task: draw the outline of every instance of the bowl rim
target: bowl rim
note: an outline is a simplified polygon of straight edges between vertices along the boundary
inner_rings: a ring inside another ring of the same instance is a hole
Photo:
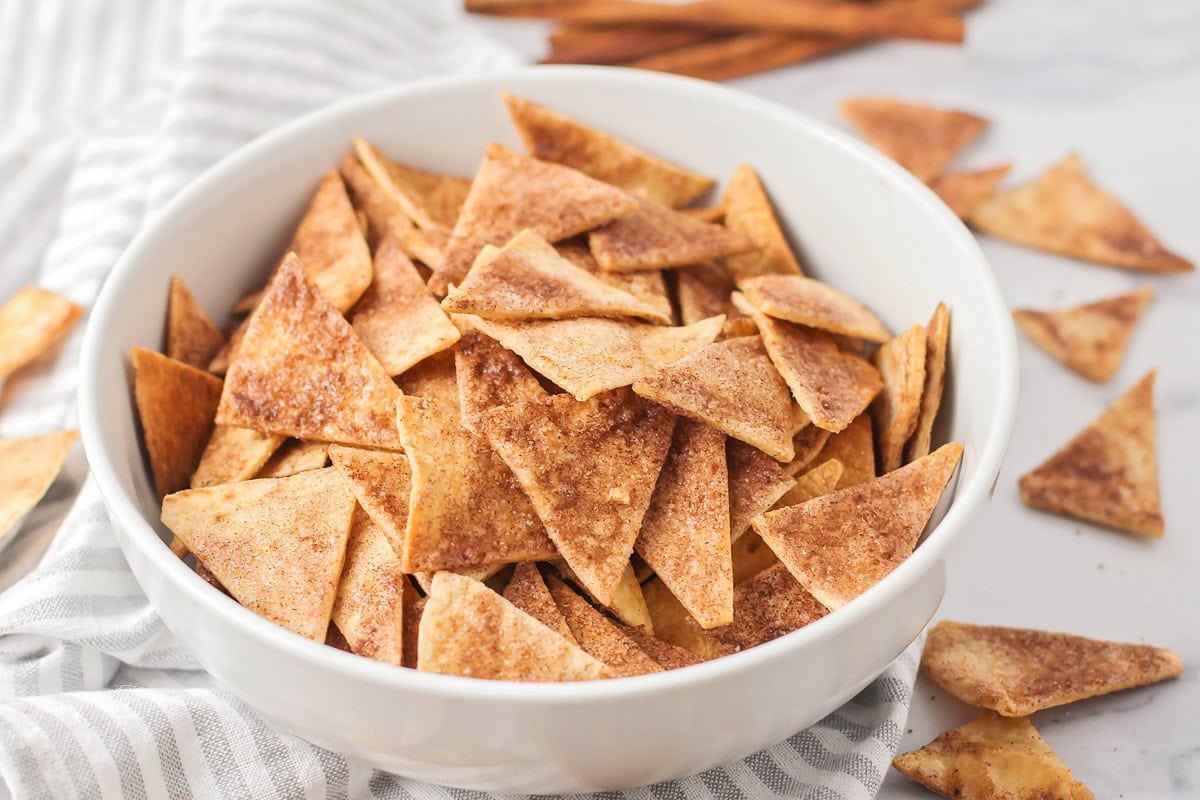
[[[502,700],[533,705],[602,702],[671,690],[689,690],[783,658],[870,615],[932,567],[994,487],[1015,420],[1018,380],[1015,332],[997,282],[976,239],[928,187],[891,160],[842,131],[774,101],[701,80],[625,68],[557,65],[514,68],[490,73],[427,78],[356,95],[303,114],[257,137],[214,163],[149,218],[112,268],[93,306],[86,330],[80,360],[79,411],[83,443],[92,473],[115,526],[123,527],[130,543],[189,600],[263,646],[340,677],[383,688],[464,700]],[[475,84],[493,85],[530,79],[554,85],[593,81],[639,86],[682,94],[703,103],[718,103],[734,111],[742,109],[763,115],[848,152],[883,174],[905,194],[906,201],[920,204],[941,223],[946,235],[972,256],[959,268],[973,272],[992,320],[997,369],[1002,373],[993,421],[985,441],[978,448],[974,473],[959,488],[945,515],[909,557],[879,582],[835,612],[768,643],[686,668],[601,681],[550,683],[492,681],[403,669],[333,648],[290,632],[215,591],[170,551],[122,484],[102,443],[99,389],[112,365],[101,363],[105,333],[121,311],[120,299],[161,227],[186,211],[195,201],[232,178],[243,165],[267,156],[282,142],[304,137],[309,130],[358,112],[381,111],[416,95],[435,94]]]

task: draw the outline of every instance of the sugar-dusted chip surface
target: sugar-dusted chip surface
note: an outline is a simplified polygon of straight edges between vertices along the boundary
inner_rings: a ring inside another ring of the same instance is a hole
[[[275,478],[286,477],[305,471],[324,467],[329,463],[328,454],[330,445],[324,442],[292,440],[286,442],[272,455],[255,476],[261,478]]]
[[[796,479],[790,475],[782,465],[758,449],[730,438],[727,442],[727,465],[729,480],[730,522],[731,541],[735,542],[749,530],[752,519],[772,508],[796,483]]]
[[[369,515],[387,538],[397,556],[402,558],[405,551],[411,487],[411,476],[408,457],[404,454],[338,445],[329,446],[328,454],[333,464],[342,475],[360,505]]]
[[[728,229],[747,235],[760,244],[757,250],[729,258],[726,263],[734,279],[739,282],[751,277],[768,274],[801,275],[802,270],[781,228],[770,201],[756,172],[749,165],[740,164],[731,177],[723,199],[724,222]]]
[[[547,580],[548,588],[557,606],[568,625],[574,639],[584,650],[603,663],[618,677],[644,674],[661,671],[662,667],[643,650],[613,622],[607,619],[583,598],[568,587],[559,579],[552,577]]]
[[[823,282],[798,275],[763,275],[742,280],[740,288],[747,301],[768,316],[828,331],[832,333],[883,343],[891,338],[887,328],[867,307]]]
[[[404,594],[408,580],[402,571],[400,561],[384,532],[360,506],[355,511],[348,539],[344,564],[332,611],[332,620],[346,640],[352,652],[389,664],[402,665],[403,659]]]
[[[471,179],[432,172],[392,160],[362,138],[354,138],[353,149],[366,170],[379,186],[400,208],[407,217],[424,229],[448,232],[453,228],[471,188]]]
[[[942,109],[884,98],[861,98],[844,101],[840,107],[841,112],[871,144],[912,173],[923,182],[929,183],[942,172],[948,162],[963,148],[979,136],[990,125],[987,119],[966,112]]]
[[[933,427],[939,411],[943,392],[950,331],[950,313],[944,303],[939,303],[925,330],[925,340],[926,350],[922,392],[914,431],[904,449],[904,462],[911,461],[930,453]]]
[[[845,488],[874,478],[877,474],[872,420],[869,413],[863,413],[841,432],[832,434],[814,461],[836,459],[843,465],[843,472],[836,488]]]
[[[546,583],[535,564],[527,562],[516,565],[512,575],[502,594],[505,599],[543,624],[571,641],[576,641],[566,620],[547,587]]]
[[[211,360],[224,346],[226,339],[183,282],[178,276],[172,276],[169,291],[166,353],[168,357],[200,369],[206,369]]]
[[[284,436],[260,433],[251,429],[216,425],[210,436],[190,481],[190,489],[248,480],[255,477],[285,440]]]
[[[547,393],[533,374],[515,354],[484,333],[469,328],[463,334],[455,353],[455,368],[463,426],[472,432],[481,433],[479,422],[487,411],[497,407],[545,397]]]
[[[339,171],[344,182],[353,207],[366,216],[368,222],[366,232],[367,242],[373,253],[383,239],[389,236],[398,236],[413,227],[413,223],[403,211],[399,204],[373,177],[354,153],[346,153],[339,166]]]
[[[17,439],[0,439],[0,541],[8,536],[21,518],[36,505],[49,489],[58,475],[78,435],[77,431],[73,430]]]
[[[296,231],[289,250],[294,253],[304,276],[332,306],[344,314],[356,303],[371,282],[373,273],[371,253],[341,177],[335,169],[323,176],[307,211]]]
[[[925,367],[927,359],[926,329],[919,325],[913,325],[894,339],[881,346],[875,353],[873,361],[883,380],[883,388],[871,409],[878,443],[881,472],[886,473],[898,468],[903,462],[904,445],[916,430],[925,384]]]
[[[589,247],[601,269],[612,272],[621,272],[682,267],[714,259],[723,258],[757,250],[759,244],[747,235],[675,210],[644,197],[639,197],[637,210],[621,217],[591,232],[588,237]]]

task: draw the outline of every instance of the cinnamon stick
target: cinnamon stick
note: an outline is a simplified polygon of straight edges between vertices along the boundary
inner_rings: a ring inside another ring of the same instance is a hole
[[[550,36],[551,51],[541,63],[616,64],[716,38],[720,33],[698,29],[630,25],[598,28],[584,27],[565,27],[558,30]]]
[[[814,59],[821,56],[857,47],[865,43],[861,40],[809,37],[801,37],[791,34],[750,32],[679,48],[674,50],[625,62],[624,66],[667,72],[714,81],[728,80]]]

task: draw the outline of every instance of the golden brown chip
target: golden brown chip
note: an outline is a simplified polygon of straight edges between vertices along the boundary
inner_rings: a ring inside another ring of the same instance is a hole
[[[437,403],[418,397],[402,397],[399,404],[398,422],[412,477],[404,555],[405,571],[450,569],[483,564],[544,560],[558,556],[555,547],[516,478],[483,438],[460,427],[457,413]]]
[[[904,450],[904,462],[910,462],[927,454],[931,451],[932,431],[940,407],[944,384],[950,322],[950,314],[944,303],[939,303],[925,330],[926,353],[924,371],[924,380],[916,424],[913,433]]]
[[[802,275],[802,270],[781,228],[757,174],[749,165],[741,164],[735,170],[729,181],[722,203],[725,210],[724,221],[728,229],[746,234],[760,244],[758,250],[727,259],[726,264],[734,279],[739,283],[748,278],[765,274]]]
[[[627,386],[656,370],[704,347],[714,341],[721,329],[723,318],[717,317],[684,327],[663,327],[623,320],[588,318],[502,322],[467,316],[470,324],[519,355],[530,367],[582,401],[609,390]]]
[[[796,482],[779,463],[758,449],[730,438],[727,442],[727,467],[729,478],[730,520],[731,542],[736,542],[750,527],[752,519],[772,508],[780,498],[794,486]]]
[[[251,428],[268,433],[373,447],[400,449],[394,414],[400,391],[345,320],[303,276],[293,256],[288,258],[280,267],[249,323],[240,349],[231,363],[217,415],[218,424]]]
[[[659,640],[692,653],[702,660],[708,660],[723,655],[721,649],[696,622],[659,578],[655,577],[645,583],[643,588],[655,631],[655,635]]]
[[[200,369],[206,369],[212,359],[225,343],[225,338],[178,276],[172,276],[169,291],[167,337],[167,357]]]
[[[600,317],[638,316],[653,322],[670,323],[670,317],[627,292],[607,284],[562,256],[549,244],[532,231],[526,230],[517,235],[492,257],[474,265],[461,285],[450,289],[442,304],[444,311],[478,315],[485,318],[504,320],[549,318],[556,319],[585,316]]]
[[[254,477],[283,443],[286,437],[260,433],[250,429],[216,425],[213,430],[190,482],[190,488],[201,488],[222,484],[248,480]]]
[[[671,448],[664,464],[635,544],[636,551],[666,584],[702,627],[709,628],[727,624],[733,620],[733,585],[729,529],[729,488],[724,433],[695,420],[681,418],[676,427]]]
[[[1019,484],[1022,500],[1029,506],[1095,522],[1142,536],[1161,537],[1164,532],[1158,477],[1153,393],[1156,371],[1151,371],[1103,412],[1097,419],[1039,467],[1021,477]]]
[[[395,238],[389,234],[380,242],[375,255],[375,279],[349,316],[349,321],[355,332],[389,375],[397,376],[424,359],[453,345],[459,339],[459,332],[427,290],[425,284]]]
[[[968,217],[969,223],[982,232],[1020,244],[1087,261],[1138,270],[1166,273],[1192,271],[1195,266],[1184,258],[1165,249],[1153,234],[1114,197],[1095,185],[1086,173],[1078,156],[1072,155],[1029,183],[999,193],[979,204]]]
[[[447,572],[438,572],[434,578],[422,612],[419,630],[417,668],[423,671],[485,679],[523,681],[566,681],[599,679],[613,676],[609,669],[563,636],[547,627],[477,581]]]
[[[559,633],[570,641],[576,641],[566,620],[556,603],[535,564],[526,562],[517,565],[512,576],[503,592],[503,597],[519,609],[527,613],[549,628]]]
[[[776,318],[843,335],[875,342],[886,342],[891,335],[883,324],[868,308],[823,282],[798,275],[763,275],[744,279],[739,286],[746,300],[764,314]]]
[[[304,276],[328,302],[340,312],[345,313],[359,300],[371,282],[373,273],[371,253],[341,177],[335,169],[324,175],[305,215],[298,226],[289,250],[295,254]]]
[[[223,375],[227,372],[230,362],[239,349],[250,319],[246,318],[236,325],[223,345],[213,357],[207,368],[209,372],[219,375]],[[257,307],[262,291],[254,293],[254,303],[253,307]]]
[[[839,348],[835,339],[828,333],[771,318],[761,313],[738,292],[732,298],[736,306],[754,320],[771,361],[782,376],[796,401],[817,427],[834,432],[841,431],[870,404],[883,386],[878,371],[862,358]]]
[[[505,574],[505,568],[513,565],[507,564],[492,564],[490,565],[475,565],[446,571],[478,581],[494,591],[499,592],[501,586],[505,585],[511,574]],[[423,591],[427,593],[431,590],[433,578],[436,572],[432,571],[419,571],[412,573],[412,577]]]
[[[449,235],[441,231],[425,230],[413,227],[401,233],[398,240],[406,255],[426,268],[426,272],[421,275],[428,281],[427,273],[439,269],[442,263],[445,250],[449,240]]]
[[[705,262],[685,269],[675,270],[675,276],[681,319],[686,326],[714,316],[724,315],[726,319],[725,328],[726,338],[732,338],[741,335],[752,335],[757,332],[750,320],[732,304],[730,297],[735,288],[730,272],[718,262]],[[733,325],[743,326],[748,322],[750,327],[740,327],[734,331]]]
[[[914,325],[876,351],[873,360],[883,380],[883,388],[871,409],[877,433],[881,471],[887,473],[899,467],[903,462],[904,445],[915,431],[921,409],[923,392],[926,380],[925,369],[927,358],[927,337],[925,327]]]
[[[747,531],[733,544],[731,552],[733,572],[733,578],[735,586],[742,583],[758,574],[767,568],[778,563],[778,559],[773,552],[754,531]]]
[[[702,421],[734,438],[757,447],[780,461],[790,461],[794,456],[792,437],[793,412],[787,386],[773,365],[758,337],[745,337],[717,342],[680,359],[634,383],[634,391],[676,412]]]
[[[962,454],[962,445],[954,441],[923,458],[879,478],[809,500],[800,505],[774,510],[752,521],[756,531],[808,592],[829,609],[839,608],[881,580],[912,552]]]
[[[783,468],[788,475],[796,475],[813,463],[833,433],[809,424],[800,429],[793,437],[793,447],[795,454],[792,460]]]
[[[49,489],[58,475],[78,435],[77,431],[72,430],[16,439],[0,439],[0,542],[14,530],[19,520],[32,510]]]
[[[581,403],[568,395],[557,395],[494,409],[480,421],[492,446],[517,477],[558,549],[585,587],[601,603],[608,606],[626,568],[659,473],[670,446],[675,419],[670,413],[622,388]]]
[[[406,215],[397,201],[369,174],[360,161],[353,153],[347,153],[340,162],[339,170],[354,208],[365,215],[367,219],[366,238],[373,253],[382,241],[389,236],[396,237],[413,227],[413,223]]]
[[[722,226],[709,223],[640,196],[637,210],[591,232],[588,237],[589,247],[599,266],[605,271],[622,272],[680,267],[749,252],[758,248],[758,243],[750,237]]]
[[[922,656],[922,669],[927,676],[962,701],[1012,717],[1096,696],[1174,678],[1184,671],[1179,654],[1162,648],[1097,640],[1063,633],[942,621],[929,632]]]
[[[796,485],[777,501],[775,505],[780,508],[802,504],[813,498],[827,494],[835,490],[843,472],[843,465],[835,459],[829,459],[801,475],[797,478]]]
[[[683,213],[696,217],[696,218],[706,222],[719,224],[723,222],[725,215],[725,208],[723,204],[718,206],[705,208],[691,208],[681,209]]]
[[[930,187],[956,215],[965,220],[981,202],[995,194],[997,187],[1011,169],[1010,162],[990,168],[975,170],[954,172],[941,175],[931,183]]]
[[[1136,291],[1074,307],[1050,311],[1018,310],[1013,312],[1014,320],[1029,337],[1044,350],[1077,373],[1096,381],[1106,381],[1116,373],[1129,341],[1141,316],[1154,293],[1153,286],[1146,286]]]
[[[331,616],[355,506],[355,499],[336,472],[331,468],[306,472],[288,478],[257,480],[178,492],[163,499],[162,523],[184,542],[239,603],[262,616],[298,634],[323,642]]]
[[[36,358],[48,349],[72,327],[84,311],[83,307],[49,291],[33,286],[26,286],[0,307],[0,380]]]
[[[644,271],[624,273],[607,272],[601,269],[584,241],[570,240],[556,244],[557,251],[574,264],[608,285],[629,293],[654,309],[658,318],[672,320],[674,314],[662,271]]]
[[[622,677],[662,671],[662,667],[614,624],[597,611],[585,600],[556,578],[550,577],[547,581],[548,588],[560,612],[567,622],[574,640],[578,642],[581,648],[610,668],[615,676]]]
[[[221,380],[207,373],[152,351],[135,347],[131,351],[135,375],[135,399],[156,489],[160,496],[186,488],[214,427],[213,421],[222,390]]]
[[[617,624],[618,629],[635,642],[638,646],[643,651],[662,667],[667,670],[675,669],[704,662],[700,657],[688,650],[668,643],[648,634],[640,628]]]
[[[589,230],[635,210],[638,201],[617,188],[597,181],[575,170],[514,153],[494,143],[489,146],[444,252],[441,264],[435,266],[429,287],[438,295],[444,295],[450,283],[461,284],[479,250],[486,244],[503,245],[523,229],[530,229],[549,242],[556,242]]]
[[[404,589],[408,581],[401,568],[400,561],[383,531],[362,508],[356,508],[348,539],[344,564],[332,611],[332,620],[354,653],[386,663],[400,665],[403,660]]]
[[[438,353],[426,359],[397,377],[396,381],[404,395],[420,397],[437,403],[456,416],[460,413],[454,351],[447,350]]]
[[[330,446],[326,442],[292,440],[283,444],[262,467],[255,477],[262,478],[276,478],[287,477],[301,472],[325,467],[328,463],[328,451]]]
[[[515,126],[530,154],[541,160],[563,164],[629,192],[649,197],[663,204],[678,207],[688,204],[713,186],[713,181],[707,177],[654,157],[616,138],[542,106],[505,92],[502,96]]]
[[[857,418],[844,430],[831,436],[815,460],[822,461],[836,459],[843,465],[843,472],[836,487],[840,489],[855,485],[876,477],[874,441],[871,418],[869,414],[862,414]]]
[[[419,646],[419,632],[420,624],[427,597],[419,595],[417,591],[410,581],[406,581],[403,588],[402,657],[402,665],[407,668],[416,669]]]
[[[434,173],[391,160],[372,145],[361,138],[354,138],[353,149],[366,170],[379,186],[400,208],[406,216],[424,229],[449,231],[453,228],[471,188],[471,180],[464,178]]]
[[[335,445],[329,447],[328,454],[334,466],[343,476],[359,504],[383,532],[398,557],[403,557],[407,527],[411,479],[408,458],[404,454]]]
[[[611,614],[626,625],[639,628],[649,634],[653,635],[653,625],[640,582],[635,572],[632,562],[626,566],[609,603],[604,605]],[[561,559],[552,562],[554,567],[565,579],[570,581],[587,593],[587,588],[566,562]],[[593,601],[599,603],[593,596]]]
[[[883,98],[861,98],[844,101],[840,106],[841,112],[871,144],[927,184],[937,177],[960,150],[979,136],[989,125],[988,120],[966,112],[942,109]]]
[[[541,398],[547,394],[537,379],[516,355],[485,334],[474,330],[465,330],[455,354],[455,367],[463,427],[475,433],[480,433],[479,423],[483,414],[495,407]]]
[[[824,616],[829,611],[801,586],[782,563],[769,567],[734,588],[734,618],[732,624],[706,632],[724,654],[736,652],[770,641],[800,628]]]

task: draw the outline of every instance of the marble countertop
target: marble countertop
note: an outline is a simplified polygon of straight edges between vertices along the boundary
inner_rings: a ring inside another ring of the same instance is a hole
[[[993,500],[949,556],[949,587],[937,618],[1060,630],[1114,640],[1151,643],[1179,650],[1189,670],[1175,681],[1041,712],[1032,720],[1053,748],[1098,798],[1200,798],[1200,473],[1200,274],[1159,278],[1067,260],[983,237],[981,242],[1012,308],[1069,305],[1154,283],[1158,294],[1139,326],[1119,373],[1108,384],[1096,385],[1070,372],[1020,336],[1021,387],[1017,425]],[[898,42],[731,82],[733,86],[839,125],[835,105],[846,96],[881,94],[975,111],[993,120],[993,126],[955,165],[979,168],[1012,159],[1011,180],[1025,180],[1072,151],[1080,153],[1096,180],[1123,200],[1172,249],[1200,261],[1200,138],[1200,5],[1194,1],[1047,3],[1037,0],[992,0],[969,16],[967,45],[960,47]],[[1160,468],[1166,530],[1163,540],[1147,541],[1024,508],[1015,482],[1099,414],[1105,406],[1154,366],[1160,370],[1156,394]],[[901,748],[913,749],[971,717],[972,710],[921,678]],[[532,57],[540,56],[544,32],[536,23],[485,21],[488,31]],[[888,800],[931,796],[893,771],[879,796]]]

